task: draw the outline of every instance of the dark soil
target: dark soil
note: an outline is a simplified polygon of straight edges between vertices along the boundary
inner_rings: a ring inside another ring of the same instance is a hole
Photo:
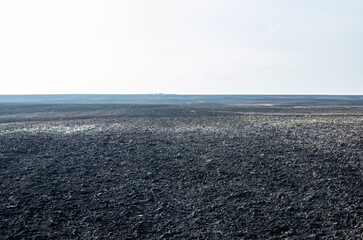
[[[21,106],[0,106],[0,239],[361,239],[363,232],[363,136],[362,131],[363,107],[319,108],[293,108],[191,105],[160,106],[103,105],[25,105]]]

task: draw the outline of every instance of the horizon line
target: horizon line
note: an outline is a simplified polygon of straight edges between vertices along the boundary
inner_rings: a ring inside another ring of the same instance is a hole
[[[196,95],[204,95],[209,96],[220,95],[222,96],[227,95],[264,95],[279,96],[277,95],[296,96],[300,95],[307,96],[363,96],[363,92],[362,94],[357,94],[335,93],[22,93],[20,94],[0,94],[0,96],[26,96],[59,95],[181,95],[179,96],[188,95],[186,96],[191,95],[189,96]]]

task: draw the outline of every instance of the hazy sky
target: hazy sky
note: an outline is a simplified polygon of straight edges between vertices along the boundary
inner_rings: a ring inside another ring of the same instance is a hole
[[[276,94],[280,93],[327,94],[363,94],[363,0],[357,0],[123,0],[0,0],[0,94],[88,93],[204,93]]]

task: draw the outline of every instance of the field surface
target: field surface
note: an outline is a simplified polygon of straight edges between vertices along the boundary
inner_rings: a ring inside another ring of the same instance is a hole
[[[363,108],[343,106],[337,107],[291,107],[219,105],[63,105],[0,105],[0,239],[361,239],[363,232],[363,184],[362,180],[363,140]]]

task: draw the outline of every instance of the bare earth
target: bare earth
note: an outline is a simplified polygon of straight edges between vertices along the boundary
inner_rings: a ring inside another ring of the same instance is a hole
[[[363,161],[363,107],[299,107],[196,105],[0,105],[0,239],[361,239],[363,232]]]

